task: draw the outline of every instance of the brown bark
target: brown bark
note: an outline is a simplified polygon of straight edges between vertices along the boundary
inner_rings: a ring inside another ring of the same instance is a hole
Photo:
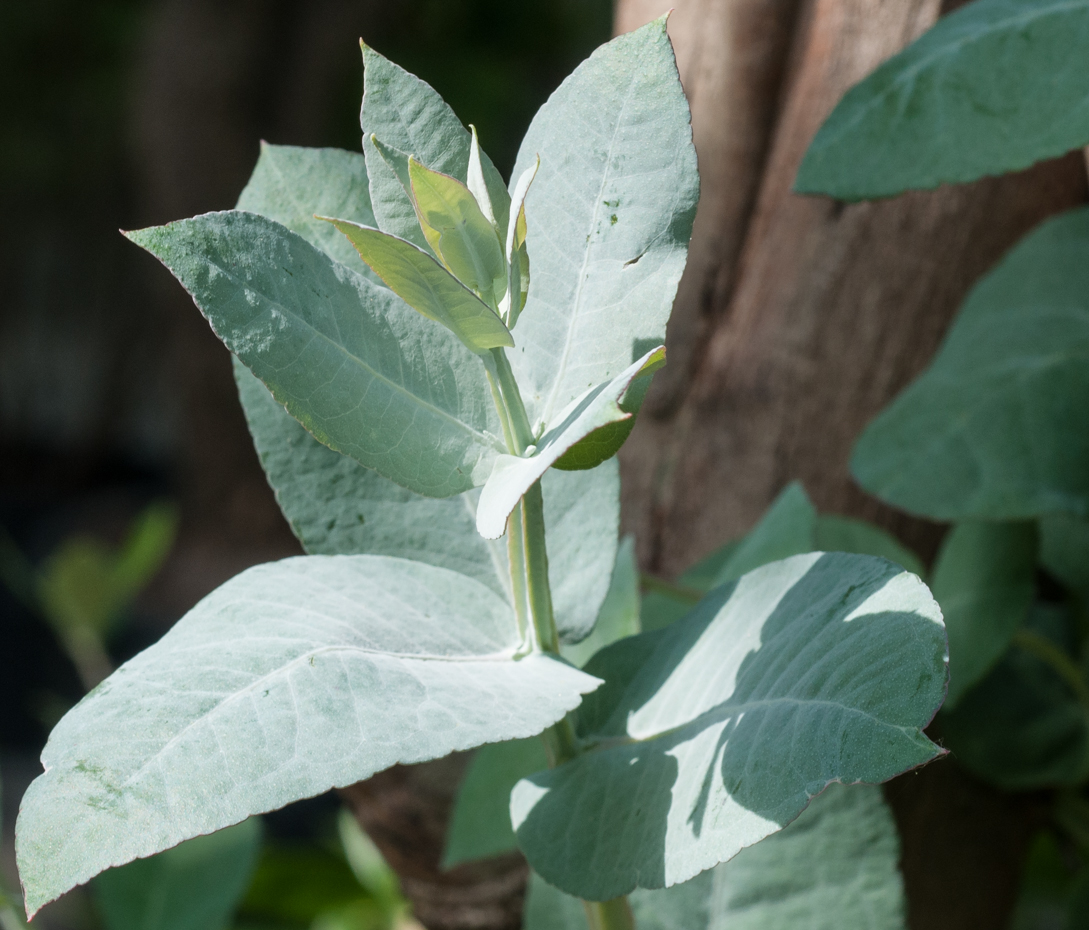
[[[692,98],[695,136],[704,186],[691,253],[668,333],[671,375],[657,384],[622,455],[625,527],[637,534],[642,567],[671,576],[753,525],[778,491],[793,478],[801,479],[820,510],[871,519],[931,557],[942,529],[893,511],[863,493],[851,480],[847,466],[852,445],[865,424],[926,365],[969,287],[1022,235],[1047,216],[1086,200],[1086,168],[1078,153],[1010,176],[854,205],[792,195],[790,185],[809,140],[845,90],[935,21],[941,0],[807,0],[795,16],[785,0],[670,0],[677,8],[670,25],[686,90]],[[888,792],[901,828],[910,923],[914,929],[1004,927],[1036,807],[1027,801],[984,790],[946,760],[892,785]],[[658,14],[667,3],[619,0],[617,28],[630,29]],[[790,48],[781,33],[793,22]]]

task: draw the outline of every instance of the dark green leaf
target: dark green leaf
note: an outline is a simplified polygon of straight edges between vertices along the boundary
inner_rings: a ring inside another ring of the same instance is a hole
[[[1040,520],[1040,560],[1044,568],[1072,590],[1084,596],[1089,595],[1089,522],[1065,515],[1053,515]]]
[[[925,566],[916,554],[904,546],[892,535],[873,525],[862,521],[840,516],[823,514],[817,516],[815,532],[815,549],[822,551],[838,551],[877,556],[888,559],[926,580]]]

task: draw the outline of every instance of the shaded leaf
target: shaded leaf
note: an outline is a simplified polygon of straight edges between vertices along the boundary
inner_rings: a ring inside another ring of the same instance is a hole
[[[930,368],[871,423],[858,442],[851,461],[853,474],[864,488],[897,507],[942,521],[975,518],[1014,520],[1060,511],[1089,517],[1089,209],[1078,209],[1049,220],[1017,245],[971,292]]]
[[[825,193],[846,200],[889,196],[911,188],[925,188],[1023,169],[1038,161],[1060,155],[1089,143],[1089,102],[1084,91],[1089,81],[1089,0],[977,0],[942,18],[925,34],[849,91],[821,128],[804,157],[794,188],[802,193]]]
[[[1089,521],[1081,520],[1074,517],[1059,514],[1042,518],[1040,522],[1040,561],[1044,568],[1065,585],[1084,596],[1089,595]]]
[[[616,562],[611,575],[610,584],[591,635],[577,644],[565,646],[561,651],[563,656],[574,665],[581,667],[599,650],[612,643],[640,632],[639,574],[635,559],[635,537],[630,535],[623,539],[617,551]]]
[[[154,853],[196,835],[217,830],[252,815],[362,779],[393,764],[423,761],[488,742],[534,735],[571,710],[598,681],[542,653],[516,658],[521,645],[511,607],[483,585],[445,569],[379,556],[309,556],[248,569],[205,598],[158,643],[128,662],[61,719],[41,756],[46,772],[27,789],[17,827],[17,854],[30,912],[107,867]]]
[[[698,179],[688,111],[663,18],[603,45],[576,69],[538,111],[522,143],[513,176],[517,179],[540,156],[540,169],[525,201],[533,276],[527,303],[519,319],[521,352],[510,353],[531,421],[554,423],[559,412],[593,386],[611,380],[652,347],[663,343],[666,323],[686,257],[698,192]]]
[[[429,324],[388,290],[337,263],[288,229],[253,213],[215,213],[127,235],[159,258],[182,282],[225,343],[270,389],[280,402],[319,440],[415,492],[436,497],[450,496],[483,483],[500,448],[500,428],[481,362],[444,329]]]
[[[511,813],[519,843],[533,868],[551,883],[583,899],[606,900],[640,887],[659,888],[682,882],[790,823],[829,782],[880,782],[937,756],[941,751],[921,733],[945,696],[945,634],[938,608],[919,579],[884,560],[845,554],[808,554],[768,565],[712,592],[687,618],[664,630],[625,639],[602,651],[586,667],[607,684],[579,708],[580,731],[598,747],[559,767],[519,782],[512,795]]]
[[[349,239],[364,260],[398,296],[423,315],[446,326],[471,350],[478,353],[490,348],[514,345],[513,339],[499,316],[429,255],[411,243],[375,229],[336,219],[325,218]]]
[[[770,562],[815,550],[816,511],[799,482],[795,481],[789,484],[778,496],[758,523],[731,553],[714,578],[711,587],[736,580],[748,572]]]
[[[937,559],[931,584],[934,595],[942,609],[949,639],[950,681],[945,707],[951,710],[966,692],[984,676],[1008,647],[1015,631],[1027,617],[1035,592],[1037,536],[1035,524],[1030,523],[961,523],[946,536]]]
[[[821,514],[817,517],[815,531],[815,549],[822,551],[839,551],[876,556],[888,559],[925,580],[926,572],[925,567],[919,557],[889,533],[865,521],[834,515]]]

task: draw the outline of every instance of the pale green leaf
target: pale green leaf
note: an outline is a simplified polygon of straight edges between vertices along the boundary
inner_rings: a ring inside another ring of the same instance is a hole
[[[888,559],[926,580],[925,566],[917,555],[898,541],[894,536],[868,522],[840,516],[822,514],[817,516],[815,532],[815,549],[822,551],[839,551],[876,556]]]
[[[586,668],[607,684],[580,707],[579,732],[596,747],[562,766],[519,782],[512,795],[511,813],[519,843],[533,868],[552,884],[583,899],[606,900],[639,888],[660,888],[682,882],[774,832],[795,818],[829,782],[881,782],[941,754],[922,732],[944,698],[946,679],[945,633],[938,607],[918,578],[887,561],[858,555],[812,553],[773,563],[711,593],[687,617],[667,629],[622,640],[598,654]]]
[[[909,512],[945,521],[975,518],[1014,520],[1060,511],[1089,517],[1089,209],[1081,208],[1048,221],[1022,241],[971,292],[930,368],[869,425],[855,448],[851,470],[864,489]]]
[[[375,225],[376,221],[371,206],[365,160],[361,154],[332,148],[311,148],[271,145],[262,141],[258,162],[236,205],[237,210],[261,214],[297,233],[335,260],[381,285],[380,279],[360,260],[357,252],[335,228],[316,218],[316,214],[338,216],[363,225]]]
[[[635,537],[630,535],[622,540],[616,555],[616,562],[611,575],[610,584],[591,635],[579,643],[565,646],[561,651],[564,657],[578,667],[584,666],[600,649],[624,638],[641,632],[640,619],[639,576],[635,558]]]
[[[734,859],[666,891],[637,889],[629,898],[639,930],[843,930],[901,930],[905,927],[903,883],[898,869],[899,845],[895,822],[878,788],[871,786],[845,786],[833,784],[814,800],[795,822],[764,841],[739,853]],[[533,875],[527,897],[524,926],[528,930],[568,930],[582,911],[580,903]]]
[[[599,681],[539,652],[517,659],[521,644],[511,606],[482,584],[445,569],[381,556],[306,556],[248,569],[205,598],[157,644],[128,662],[70,711],[55,728],[41,758],[46,771],[27,790],[17,826],[17,856],[30,912],[101,871],[329,789],[354,783],[394,764],[424,761],[488,742],[532,736],[569,712]]]
[[[485,541],[475,530],[477,490],[446,499],[427,498],[404,489],[371,470],[317,442],[269,393],[262,384],[236,359],[235,374],[244,411],[261,462],[282,510],[309,554],[371,554],[397,556],[453,570],[478,580],[509,600],[509,582],[506,542]],[[563,641],[578,641],[589,633],[609,585],[609,573],[616,555],[619,518],[619,475],[615,460],[592,471],[565,474],[551,470],[542,480],[550,579],[556,623]]]
[[[957,524],[946,537],[937,558],[931,583],[933,594],[941,607],[949,636],[950,680],[945,709],[952,709],[967,691],[989,671],[1008,647],[1015,631],[1027,617],[1035,592],[1037,533],[1034,523],[970,523]]]
[[[516,182],[510,198],[509,214],[505,245],[505,256],[508,266],[508,287],[501,309],[510,329],[514,327],[527,300],[530,281],[530,264],[526,242],[527,226],[525,215],[525,198],[540,166],[539,156],[522,173]]]
[[[471,141],[466,183],[467,187],[472,193],[486,219],[499,231],[502,227],[501,217],[509,211],[509,196],[504,188],[499,188],[502,192],[498,201],[493,204],[492,194],[489,190],[483,167],[484,154],[480,146],[477,132],[475,126],[470,125]]]
[[[364,45],[364,93],[360,117],[373,208],[378,227],[383,231],[409,240],[422,247],[424,243],[411,200],[394,172],[378,153],[371,140],[372,133],[383,143],[418,159],[422,164],[461,180],[467,178],[471,143],[471,136],[451,109],[429,85]],[[481,152],[481,171],[493,205],[508,203],[508,197],[504,182],[485,152]],[[506,238],[506,216],[501,211],[497,216],[500,239]]]
[[[742,540],[719,570],[711,587],[735,580],[752,570],[770,562],[815,550],[816,511],[800,483],[795,481],[791,483],[780,493],[756,526]]]
[[[319,440],[415,492],[436,497],[449,496],[483,484],[502,445],[497,437],[501,430],[481,363],[449,331],[427,322],[392,293],[339,264],[284,227],[256,214],[226,211],[127,234],[159,258],[184,285],[225,343],[270,389],[274,395]]]
[[[508,516],[528,489],[545,474],[556,461],[579,440],[605,425],[632,416],[623,410],[621,405],[630,385],[641,375],[650,373],[664,363],[665,351],[662,346],[645,355],[610,381],[592,388],[563,409],[534,446],[522,457],[503,455],[497,457],[492,472],[482,490],[477,511],[477,529],[487,539],[496,539],[504,533]]]
[[[249,882],[255,863],[261,836],[260,821],[251,819],[208,836],[200,836],[150,858],[137,860],[119,868],[110,869],[98,876],[93,884],[95,899],[106,930],[224,930]]]
[[[532,421],[555,422],[556,414],[593,386],[612,379],[652,347],[663,343],[666,323],[685,261],[698,193],[698,179],[688,111],[663,18],[603,45],[576,69],[538,111],[522,143],[513,177],[518,178],[540,156],[540,169],[526,200],[529,251],[533,274],[528,300],[519,320],[521,351],[510,355]]]
[[[1089,522],[1065,515],[1055,515],[1043,518],[1040,522],[1040,562],[1046,570],[1072,590],[1084,596],[1089,595]]]
[[[463,183],[447,175],[428,169],[410,156],[408,163],[412,192],[422,230],[433,250],[450,272],[466,287],[477,294],[490,306],[496,306],[505,294],[507,286],[507,268],[497,231],[481,211],[475,197]]]
[[[850,90],[820,129],[802,163],[794,188],[800,192],[823,193],[849,200],[892,195],[911,188],[925,188],[1023,169],[1036,162],[1089,144],[1089,55],[1089,0],[975,0],[943,18],[923,36]]]
[[[325,218],[348,238],[361,257],[398,296],[423,315],[446,326],[471,350],[478,353],[494,347],[514,345],[513,338],[498,315],[429,255],[410,242],[372,228],[333,218]]]

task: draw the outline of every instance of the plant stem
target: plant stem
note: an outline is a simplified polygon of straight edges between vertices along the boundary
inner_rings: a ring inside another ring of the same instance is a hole
[[[522,455],[527,447],[533,443],[534,439],[522,398],[504,349],[497,348],[491,350],[497,377],[506,413],[509,418],[514,441],[511,450],[512,454]]]
[[[590,930],[634,930],[635,924],[631,908],[626,898],[622,897],[603,902],[582,901],[585,910]]]

